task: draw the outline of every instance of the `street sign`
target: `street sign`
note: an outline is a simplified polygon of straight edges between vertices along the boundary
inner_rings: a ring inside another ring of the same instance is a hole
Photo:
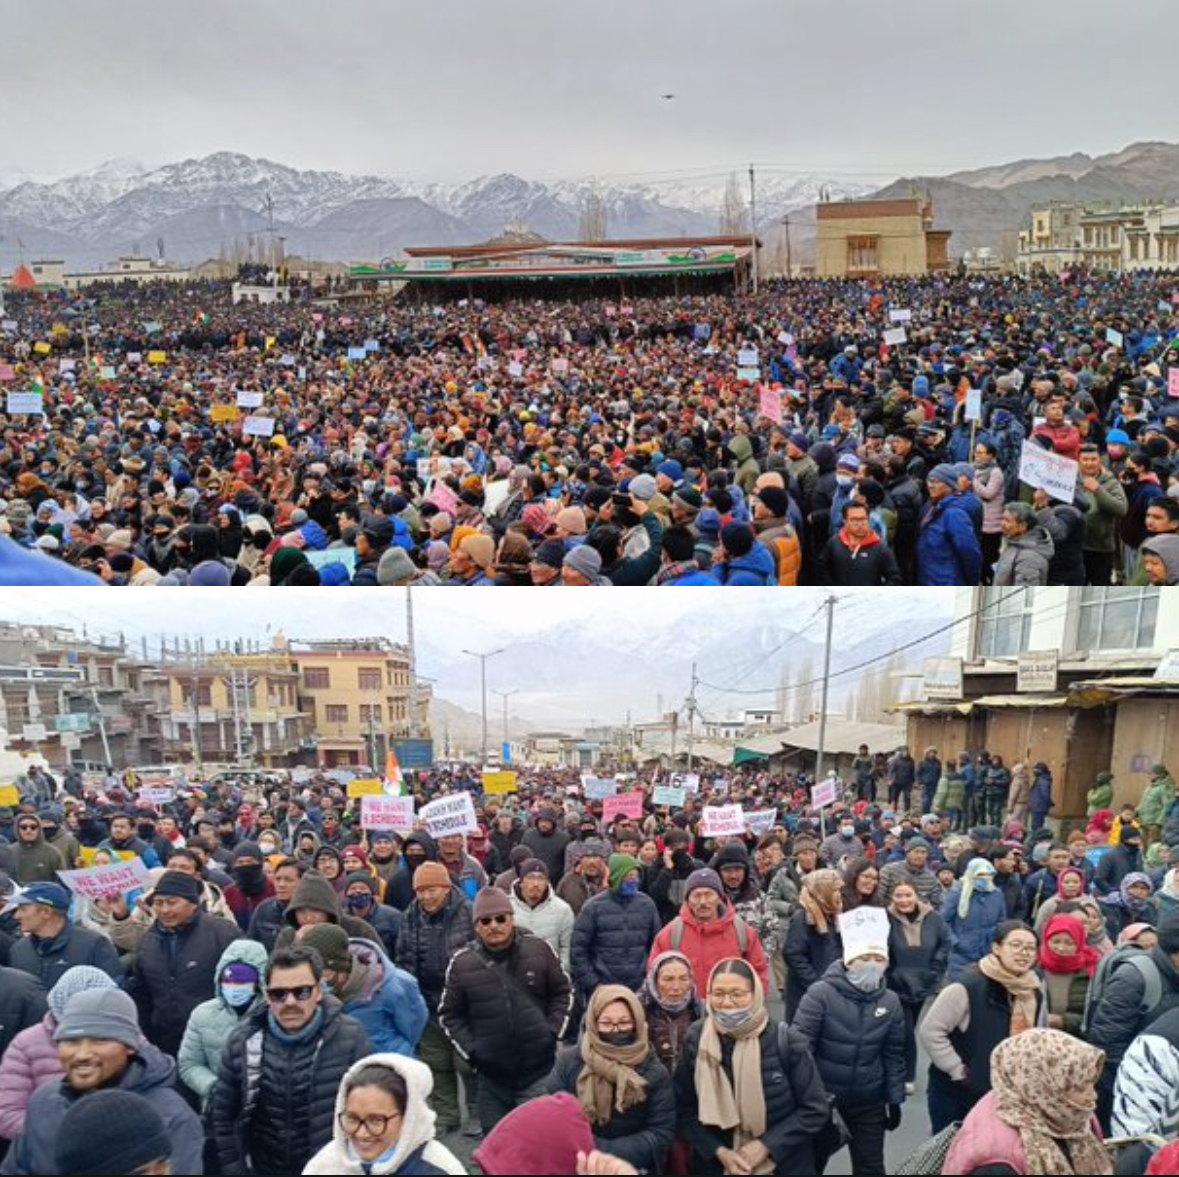
[[[39,723],[23,724],[22,733],[22,737],[24,741],[35,743],[45,741],[48,736],[48,731],[46,725]]]
[[[432,740],[424,739],[409,739],[394,742],[392,746],[397,758],[397,763],[403,770],[410,769],[425,769],[432,768],[434,764],[433,744]]]
[[[1051,692],[1057,689],[1059,658],[1059,650],[1023,652],[1019,653],[1017,659],[1017,692]]]
[[[90,731],[92,718],[89,713],[60,714],[54,718],[54,727],[57,732],[62,733],[68,732],[75,733],[82,733]]]
[[[961,700],[963,692],[963,663],[961,658],[941,658],[939,659],[926,659],[924,666],[924,697],[928,700]]]

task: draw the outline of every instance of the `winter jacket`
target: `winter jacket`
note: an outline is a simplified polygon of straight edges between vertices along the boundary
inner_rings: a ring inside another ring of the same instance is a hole
[[[1161,826],[1167,810],[1176,799],[1175,782],[1169,775],[1165,775],[1150,784],[1145,791],[1137,811],[1137,817],[1141,827]]]
[[[1030,813],[1034,815],[1047,814],[1054,806],[1052,799],[1052,777],[1050,773],[1042,771],[1035,771],[1028,801]]]
[[[946,772],[940,779],[934,801],[934,811],[938,813],[954,812],[959,813],[963,810],[965,803],[965,780],[961,772],[955,767],[948,767]]]
[[[532,851],[534,856],[544,862],[549,872],[550,881],[555,888],[560,881],[565,871],[565,851],[571,840],[570,835],[558,825],[547,835],[535,827],[528,829],[522,839],[522,844]]]
[[[713,572],[723,586],[742,586],[763,587],[776,585],[776,564],[774,558],[766,547],[755,542],[751,550],[743,556],[732,558],[714,566]]]
[[[444,988],[447,968],[452,957],[475,937],[471,905],[461,891],[452,886],[451,894],[445,906],[435,914],[427,914],[416,899],[406,912],[398,938],[395,965],[416,978],[422,995],[431,1014],[436,1013]]]
[[[1111,1123],[1114,1136],[1136,1136],[1144,1134],[1170,1134],[1179,1110],[1179,1090],[1174,1079],[1179,1073],[1179,1008],[1175,1008],[1153,1021],[1133,1040],[1122,1059],[1115,1078]]]
[[[274,950],[278,937],[286,926],[286,904],[276,898],[269,898],[256,909],[251,917],[246,937],[262,944],[268,953]]]
[[[36,979],[23,971],[6,967],[0,969],[0,1056],[6,1050],[16,1037],[29,1028],[34,1028],[46,1014],[47,1009],[44,992]]]
[[[557,1042],[564,1033],[572,1007],[571,982],[548,944],[527,932],[517,931],[509,949],[492,953],[479,941],[459,951],[451,961],[439,1010],[439,1023],[457,1051],[475,1070],[513,1088],[525,1088],[542,1079],[553,1066]]]
[[[340,996],[345,1014],[360,1023],[367,1033],[373,1049],[379,1052],[413,1057],[428,1019],[428,1011],[415,977],[405,971],[397,968],[376,942],[356,939],[349,942],[349,950],[354,962],[354,978],[359,984],[349,984]]]
[[[1109,808],[1112,802],[1113,792],[1112,780],[1105,780],[1099,779],[1097,783],[1091,787],[1087,794],[1087,818],[1091,819],[1099,810]]]
[[[923,510],[919,523],[917,548],[918,583],[922,585],[975,585],[979,583],[981,568],[981,546],[969,511],[956,495],[949,495],[937,502],[930,501]]]
[[[642,892],[625,898],[613,890],[607,890],[588,900],[575,922],[571,955],[574,979],[583,996],[590,994],[598,985],[612,983],[623,985],[637,992],[645,980],[648,952],[660,929],[658,912],[654,902]]]
[[[648,585],[659,571],[663,532],[663,525],[656,512],[654,500],[651,508],[641,519],[639,526],[646,535],[648,542],[646,548],[641,553],[631,556],[624,555],[601,571],[605,583],[620,587],[639,587]]]
[[[223,1175],[301,1173],[312,1156],[333,1138],[337,1092],[345,1074],[351,1066],[373,1051],[361,1024],[343,1014],[339,1001],[327,996],[322,1001],[322,1025],[303,1042],[282,1042],[269,1027],[269,1011],[264,1007],[248,1015],[230,1037],[222,1056],[217,1083],[213,1088],[209,1124]]]
[[[800,538],[792,525],[784,518],[757,521],[755,528],[758,541],[769,550],[774,560],[775,574],[777,586],[797,586],[802,564],[802,552]]]
[[[67,869],[67,864],[61,852],[46,841],[39,830],[32,844],[17,840],[12,848],[15,859],[15,881],[23,886],[37,882],[57,882],[57,871]]]
[[[907,1004],[918,1004],[937,992],[945,975],[952,942],[950,933],[939,913],[920,902],[914,920],[890,912],[889,961],[886,984]],[[920,934],[917,946],[910,944],[904,929],[905,923],[919,927]]]
[[[905,1016],[898,996],[883,985],[868,994],[851,985],[842,960],[831,963],[821,980],[806,990],[791,1024],[809,1044],[827,1092],[838,1102],[852,1104],[882,1103],[900,1106],[905,1100]]]
[[[727,447],[737,463],[733,481],[747,496],[753,493],[760,470],[759,465],[753,454],[753,447],[750,438],[744,435],[737,435],[729,441]]]
[[[16,1035],[4,1051],[0,1067],[0,1139],[14,1140],[23,1127],[30,1100],[34,1092],[45,1082],[61,1077],[63,1073],[53,1035],[57,1025],[51,1014],[45,1013],[42,1019]],[[2,982],[6,987],[10,979],[5,975]]]
[[[145,1042],[118,1082],[106,1087],[142,1096],[163,1120],[172,1147],[171,1172],[178,1175],[203,1173],[204,1134],[200,1121],[175,1088],[175,1062]],[[0,1169],[1,1174],[50,1174],[58,1172],[55,1156],[62,1118],[79,1097],[63,1079],[44,1083],[30,1099],[24,1128],[13,1144]]]
[[[124,979],[124,973],[116,951],[110,940],[96,932],[67,923],[60,934],[51,940],[22,936],[12,947],[9,960],[10,967],[20,969],[38,979],[46,993],[60,979],[61,975],[76,965],[91,965],[104,971],[121,985]]]
[[[653,1051],[670,1075],[674,1074],[683,1051],[688,1031],[692,1024],[704,1015],[704,1007],[699,998],[693,997],[684,1009],[674,1013],[664,1009],[645,988],[638,998],[647,1016],[648,1036]]]
[[[1041,586],[1049,583],[1049,567],[1055,552],[1055,546],[1052,538],[1043,526],[1035,525],[1022,535],[1005,540],[999,559],[995,565],[994,582],[995,586]]]
[[[997,891],[975,892],[971,897],[967,914],[963,919],[957,912],[963,883],[954,885],[946,895],[940,914],[953,941],[948,963],[947,976],[952,981],[960,979],[966,968],[976,963],[989,953],[997,926],[1006,919],[1006,899]]]
[[[224,1001],[217,980],[230,964],[245,964],[257,969],[263,977],[269,956],[263,946],[251,940],[235,940],[226,947],[217,963],[213,979],[216,995],[193,1010],[188,1020],[177,1058],[180,1081],[197,1096],[203,1108],[207,1108],[211,1092],[216,1082],[222,1053],[229,1038],[245,1016],[265,1006],[265,999],[260,986],[257,996],[249,1006],[237,1011]]]
[[[676,1099],[669,1074],[652,1049],[644,1061],[634,1069],[646,1083],[645,1098],[622,1113],[612,1108],[610,1119],[604,1124],[592,1124],[596,1148],[631,1164],[642,1173],[664,1173],[664,1161],[676,1135]],[[584,1065],[579,1048],[573,1047],[560,1052],[549,1078],[547,1088],[549,1094],[567,1093],[576,1096],[578,1079]]]
[[[762,1089],[766,1110],[766,1131],[762,1138],[774,1161],[774,1172],[782,1174],[815,1173],[814,1140],[830,1119],[828,1097],[805,1038],[795,1030],[770,1020],[759,1037]],[[733,1132],[700,1122],[695,1076],[703,1019],[689,1029],[682,1059],[674,1077],[680,1134],[692,1148],[691,1173],[718,1174],[723,1171],[715,1158],[718,1148],[733,1146]],[[722,1064],[732,1083],[734,1040],[722,1034]]]
[[[529,932],[545,941],[557,956],[564,971],[569,972],[571,965],[571,947],[575,919],[572,909],[566,902],[555,895],[550,887],[547,896],[535,907],[531,907],[519,896],[519,882],[513,885],[510,897],[515,917],[516,927]]]
[[[1126,492],[1119,480],[1110,470],[1103,468],[1097,477],[1098,487],[1096,491],[1089,493],[1089,503],[1084,522],[1083,550],[1111,554],[1115,549],[1117,537],[1117,521],[1126,515],[1128,508]]]
[[[830,920],[827,934],[820,933],[810,921],[807,912],[800,908],[792,917],[785,941],[784,952],[787,965],[787,1016],[792,1017],[804,993],[823,975],[833,962],[841,958],[842,947],[835,920]]]
[[[1142,855],[1140,850],[1120,844],[1112,847],[1102,857],[1094,877],[1093,892],[1099,896],[1105,896],[1119,891],[1121,883],[1127,874],[1142,870]]]
[[[873,533],[855,546],[842,528],[826,542],[821,558],[824,583],[837,586],[867,586],[898,585],[904,582],[892,550]]]
[[[342,912],[339,898],[330,881],[314,870],[309,870],[300,881],[284,913],[285,926],[276,939],[275,948],[284,948],[294,945],[298,922],[298,911],[309,909],[325,912],[329,922],[339,925],[352,937],[377,941],[379,937],[375,929],[366,921]]]
[[[731,958],[744,958],[759,976],[766,991],[770,989],[767,960],[757,932],[746,921],[745,952],[741,950],[735,922],[738,917],[731,903],[724,903],[720,916],[704,924],[693,916],[686,901],[682,906],[678,917],[662,929],[656,937],[650,953],[648,969],[659,955],[672,949],[677,927],[681,930],[680,942],[676,950],[682,952],[690,962],[697,992],[704,992],[712,970],[720,961]]]
[[[197,1006],[216,996],[216,966],[227,946],[241,937],[237,927],[199,911],[189,923],[174,932],[165,931],[157,922],[149,928],[140,943],[128,988],[136,1003],[144,1036],[165,1053],[176,1057],[190,1016]]]
[[[905,858],[899,861],[888,863],[881,869],[878,893],[886,905],[891,901],[893,892],[900,883],[905,883],[914,887],[920,900],[936,908],[940,907],[943,897],[943,889],[935,873],[927,865],[918,870],[911,867]]]
[[[1001,522],[1004,503],[1004,473],[994,462],[975,470],[973,485],[975,494],[983,505],[983,516],[982,533],[987,534],[996,534],[1001,532]]]
[[[1087,1036],[1089,1042],[1106,1053],[1105,1073],[1112,1077],[1133,1040],[1148,1025],[1179,1006],[1179,976],[1168,954],[1156,946],[1149,954],[1159,973],[1162,984],[1162,997],[1155,1009],[1144,1011],[1142,1007],[1145,991],[1145,979],[1138,968],[1124,964],[1115,970],[1106,983],[1100,1001],[1094,1004]]]
[[[1048,584],[1080,586],[1085,584],[1087,578],[1083,555],[1085,516],[1082,509],[1070,503],[1056,503],[1037,513],[1039,522],[1049,534],[1054,544],[1054,553],[1050,562]]]

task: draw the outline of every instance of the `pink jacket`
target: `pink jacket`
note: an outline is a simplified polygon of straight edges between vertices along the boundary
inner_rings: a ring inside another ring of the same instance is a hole
[[[22,1031],[13,1039],[0,1062],[0,1137],[10,1140],[15,1139],[22,1129],[30,1100],[35,1090],[46,1081],[61,1077],[63,1073],[52,1038],[55,1023],[51,1014],[46,1014],[41,1022]]]
[[[982,502],[984,508],[982,527],[983,533],[992,534],[1001,532],[1001,522],[1005,496],[1005,482],[1002,470],[996,464],[988,467],[986,475],[976,472],[974,479],[974,491]]]

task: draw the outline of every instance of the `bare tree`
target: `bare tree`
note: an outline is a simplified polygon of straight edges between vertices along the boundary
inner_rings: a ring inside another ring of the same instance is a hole
[[[813,659],[808,655],[803,660],[799,667],[798,678],[795,684],[794,705],[794,713],[797,723],[807,723],[812,719],[815,708],[815,697],[814,683],[815,675]]]
[[[722,201],[720,216],[719,230],[722,235],[738,235],[750,232],[748,214],[744,194],[737,174],[735,170],[729,175]]]
[[[583,197],[579,228],[579,240],[583,242],[604,241],[608,236],[608,206],[595,181]]]

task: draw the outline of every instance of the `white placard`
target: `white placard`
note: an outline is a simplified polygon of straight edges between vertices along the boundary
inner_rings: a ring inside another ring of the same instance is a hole
[[[126,894],[143,887],[148,878],[148,871],[141,858],[137,856],[128,860],[86,869],[57,871],[58,876],[68,889],[80,898],[95,899]]]
[[[740,836],[745,833],[746,816],[738,803],[724,806],[705,806],[703,813],[703,833],[707,836],[734,835]]]
[[[683,807],[686,792],[684,788],[667,785],[656,786],[653,792],[653,803],[656,807],[665,806],[678,809]]]
[[[271,437],[275,432],[275,419],[270,417],[248,416],[243,421],[242,431],[244,436]]]
[[[743,348],[739,350],[737,358],[737,366],[740,368],[750,368],[759,366],[759,354],[757,348]]]
[[[1075,498],[1079,465],[1077,461],[1044,449],[1033,441],[1025,440],[1022,446],[1018,479],[1031,487],[1043,489],[1051,498],[1071,504]]]
[[[611,778],[597,778],[586,775],[582,777],[583,795],[589,800],[599,800],[614,796],[618,793],[618,782]]]
[[[41,723],[25,723],[22,727],[22,737],[24,741],[35,743],[45,741],[48,737],[48,730],[45,724]]]
[[[420,815],[425,824],[430,835],[435,838],[451,835],[472,832],[478,828],[473,804],[470,794],[465,792],[436,800],[423,807]]]
[[[811,790],[811,804],[814,809],[823,808],[839,800],[839,784],[836,779],[832,778],[815,784]]]
[[[907,334],[904,327],[899,327],[885,330],[883,334],[883,342],[889,346],[897,346],[906,343],[907,339]]]
[[[522,376],[524,371],[523,365],[517,361],[513,361],[509,363],[508,368],[509,375],[514,378],[518,378]]]
[[[251,390],[238,390],[236,397],[236,403],[238,407],[254,409],[262,406],[264,402],[265,396],[264,392]]]
[[[982,421],[982,389],[972,387],[967,391],[965,399],[964,417],[965,421]]]
[[[792,334],[784,330],[778,333],[777,338],[778,342],[786,346],[791,346],[794,342],[794,338]]]
[[[361,798],[361,825],[363,829],[378,830],[394,830],[400,832],[413,831],[415,800],[412,796],[403,797],[367,795]]]
[[[778,814],[775,809],[753,811],[745,813],[745,820],[750,832],[754,834],[761,834],[769,832],[777,822]]]
[[[838,923],[845,961],[858,955],[871,949],[887,957],[890,927],[888,913],[884,908],[862,906],[850,912],[839,914]]]
[[[889,316],[890,321],[894,323],[907,323],[912,321],[912,309],[897,308],[899,309],[890,309]]]
[[[700,779],[698,774],[691,773],[689,774],[671,774],[668,783],[672,786],[682,788],[686,793],[695,794],[699,792]]]
[[[10,391],[7,395],[7,401],[6,410],[8,415],[44,415],[43,396],[41,392],[14,392]]]
[[[1107,328],[1106,335],[1106,341],[1115,347],[1120,348],[1124,347],[1124,337],[1121,332],[1113,328]]]
[[[153,806],[169,804],[175,800],[175,792],[174,788],[153,787],[149,788],[142,788],[137,791],[137,799],[140,804]]]

